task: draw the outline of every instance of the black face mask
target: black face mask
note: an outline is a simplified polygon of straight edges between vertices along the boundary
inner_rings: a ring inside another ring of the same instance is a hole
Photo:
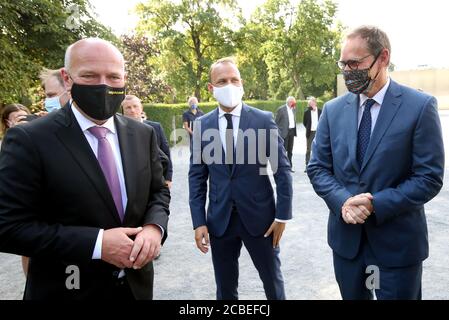
[[[125,97],[125,88],[114,88],[104,84],[100,85],[84,85],[73,83],[71,90],[71,95],[77,106],[88,116],[96,120],[106,120],[113,116],[118,110]]]
[[[379,53],[369,68],[365,69],[349,70],[343,71],[343,75],[347,89],[354,94],[358,94],[365,93],[369,91],[380,70],[378,72],[375,78],[373,79],[370,78],[369,73],[371,69],[377,60],[380,54]]]

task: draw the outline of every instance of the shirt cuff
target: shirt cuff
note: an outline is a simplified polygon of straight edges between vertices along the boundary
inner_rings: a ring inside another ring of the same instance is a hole
[[[104,229],[100,229],[99,231],[95,245],[94,251],[92,257],[93,260],[101,260],[102,249],[102,245],[103,235]]]
[[[285,220],[277,219],[276,217],[275,221],[278,222],[282,223],[286,223],[290,220]]]
[[[161,239],[163,239],[164,235],[164,228],[161,226],[157,224],[154,224],[154,225],[159,227],[161,230]]]

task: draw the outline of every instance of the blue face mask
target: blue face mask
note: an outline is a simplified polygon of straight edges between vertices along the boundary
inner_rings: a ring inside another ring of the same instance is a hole
[[[191,109],[194,110],[195,110],[199,107],[195,104],[193,104],[192,106],[191,104]]]
[[[51,112],[57,110],[61,108],[61,105],[59,100],[59,96],[55,96],[57,97],[47,98],[45,100],[45,109],[49,112]]]

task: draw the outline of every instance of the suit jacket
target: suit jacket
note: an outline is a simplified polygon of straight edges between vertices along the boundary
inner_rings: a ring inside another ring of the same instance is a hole
[[[281,137],[284,139],[287,137],[289,129],[289,124],[288,109],[287,111],[288,106],[286,105],[282,105],[284,106],[279,107],[276,114],[276,119],[275,121],[279,129]],[[295,137],[296,135],[296,107],[293,111],[295,123]]]
[[[223,235],[228,226],[233,205],[235,205],[242,221],[248,232],[254,237],[262,236],[276,218],[284,220],[290,219],[292,215],[292,181],[290,173],[290,165],[281,139],[271,113],[243,105],[240,120],[240,129],[244,132],[249,129],[264,129],[268,130],[266,137],[255,135],[256,140],[251,143],[251,147],[263,145],[267,146],[266,151],[254,150],[262,155],[261,159],[257,159],[252,163],[248,161],[249,147],[248,139],[239,134],[236,146],[236,151],[243,146],[245,151],[238,163],[244,163],[233,165],[232,172],[224,162],[224,153],[221,142],[219,141],[220,150],[213,150],[210,154],[215,157],[215,152],[221,152],[221,161],[206,164],[200,157],[195,165],[195,157],[203,153],[209,154],[211,143],[220,138],[218,134],[219,130],[218,121],[219,114],[218,108],[195,121],[195,126],[193,138],[193,150],[191,158],[189,177],[190,206],[194,230],[200,226],[207,225],[210,233],[217,237]],[[277,187],[277,203],[275,204],[273,189],[268,176],[260,174],[260,170],[266,168],[267,161],[262,157],[267,157],[271,163],[272,167],[278,165],[274,177]],[[218,136],[208,141],[202,141],[201,137],[206,140],[207,134],[202,134],[210,129],[214,129]],[[206,215],[205,209],[207,190],[209,181],[209,204]],[[269,129],[275,134],[270,137]],[[275,160],[275,154],[278,154],[278,160]]]
[[[312,150],[312,157],[307,169],[310,179],[317,194],[324,199],[330,210],[328,229],[328,241],[333,250],[339,255],[348,259],[354,258],[358,253],[363,227],[374,254],[383,265],[390,267],[401,267],[416,264],[424,260],[428,255],[428,240],[424,204],[437,195],[443,185],[444,161],[444,153],[441,128],[435,98],[391,81],[385,97],[361,167],[359,167],[356,157],[359,101],[358,96],[350,93],[329,102],[325,106],[318,128]],[[350,196],[368,192],[373,194],[374,213],[366,221],[364,225],[347,225],[341,217],[341,207]]]
[[[101,298],[104,286],[113,276],[117,277],[119,269],[101,260],[91,260],[99,230],[120,227],[136,227],[155,223],[165,229],[164,241],[167,235],[170,194],[164,182],[155,133],[152,128],[119,115],[114,116],[117,130],[122,160],[128,200],[123,224],[120,220],[111,194],[101,168],[69,106],[38,120],[8,130],[0,156],[0,251],[31,257],[25,291],[25,299],[72,299]],[[126,269],[128,282],[136,299],[152,299],[153,267],[150,263],[140,270]],[[78,266],[80,273],[80,290],[67,290],[65,284],[67,277],[66,268],[71,265]]]
[[[168,164],[166,172],[164,172],[164,176],[166,180],[171,181],[172,181],[173,175],[173,168],[170,151],[169,144],[166,137],[163,129],[161,124],[157,122],[146,120],[142,121],[148,125],[149,125],[155,129],[159,148],[166,155],[168,159]]]
[[[311,117],[311,109],[310,107],[305,111],[303,119],[303,125],[305,126],[306,130],[306,138],[309,138],[311,133],[312,118]],[[318,108],[317,107],[318,113],[318,120],[320,119],[321,113],[322,111]]]

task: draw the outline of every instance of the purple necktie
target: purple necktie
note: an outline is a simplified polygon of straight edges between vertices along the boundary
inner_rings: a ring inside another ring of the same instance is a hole
[[[106,138],[106,136],[109,130],[107,128],[95,126],[88,129],[98,140],[98,153],[97,157],[100,165],[105,177],[112,195],[117,211],[122,222],[125,215],[124,214],[120,184],[116,165],[113,152],[109,142]]]

